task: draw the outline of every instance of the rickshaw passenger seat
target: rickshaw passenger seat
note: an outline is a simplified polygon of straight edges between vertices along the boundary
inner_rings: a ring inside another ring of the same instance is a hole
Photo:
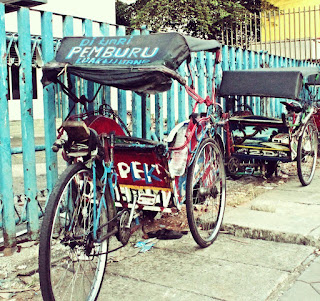
[[[120,136],[127,136],[124,131],[118,123],[114,120],[110,118],[103,116],[99,115],[95,115],[93,116],[89,116],[85,121],[88,127],[92,128],[96,131],[98,135],[104,134],[108,134],[109,135],[113,131],[115,135]]]
[[[172,143],[173,143],[178,132],[184,127],[188,126],[189,120],[186,120],[178,124],[172,129],[167,137],[166,141],[170,146],[171,144]]]

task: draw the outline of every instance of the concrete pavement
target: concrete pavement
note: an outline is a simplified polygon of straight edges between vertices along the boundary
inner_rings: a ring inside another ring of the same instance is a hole
[[[224,230],[238,236],[270,240],[274,241],[307,245],[314,246],[320,248],[320,176],[318,167],[315,177],[309,186],[302,187],[297,177],[286,183],[264,193],[258,196],[250,202],[236,208],[227,208],[224,220]]]
[[[289,182],[264,193],[244,205],[234,208],[228,207],[225,214],[223,230],[213,245],[205,249],[199,249],[190,235],[186,236],[179,240],[165,241],[158,241],[150,252],[141,254],[134,251],[117,262],[110,263],[99,300],[134,300],[237,300],[255,300],[305,301],[320,300],[320,174],[316,175],[309,187],[302,187],[297,177]]]
[[[199,249],[190,234],[178,240],[154,240],[155,245],[147,252],[141,253],[134,245],[136,241],[143,241],[141,232],[137,232],[126,247],[109,255],[110,262],[107,268],[104,282],[98,300],[149,300],[196,300],[257,301],[261,300],[300,301],[320,300],[320,253],[319,249],[320,221],[320,173],[317,169],[315,178],[309,187],[301,187],[297,177],[287,183],[277,187],[260,195],[248,203],[235,208],[228,207],[225,214],[223,230],[213,245],[205,249]],[[37,275],[29,272],[37,269],[37,246],[31,244],[30,247],[22,247],[19,254],[15,254],[11,257],[0,257],[0,301],[3,291],[7,292],[24,283],[28,283],[28,291],[24,291],[23,295],[17,292],[7,295],[11,301],[22,296],[26,300],[40,300]],[[114,239],[111,243],[111,248],[118,245]],[[27,276],[23,276],[24,265],[26,264]],[[23,277],[23,283],[18,281]]]
[[[198,248],[190,235],[186,236],[179,240],[163,241],[158,241],[150,251],[145,253],[132,253],[118,262],[113,262],[109,264],[105,280],[98,300],[157,300],[234,300],[238,301],[281,300],[283,293],[287,291],[292,283],[297,284],[296,279],[316,258],[314,247],[235,237],[230,235],[221,234],[213,245],[205,249]],[[310,299],[293,299],[289,298],[284,300],[312,300]]]

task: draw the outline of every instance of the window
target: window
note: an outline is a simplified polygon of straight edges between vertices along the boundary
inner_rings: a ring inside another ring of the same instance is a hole
[[[8,79],[9,99],[20,99],[20,94],[19,87],[20,89],[19,80],[19,66],[17,66],[13,64],[14,65],[9,66],[8,69]],[[36,68],[32,66],[32,79],[33,95],[33,99],[37,99],[37,83]]]

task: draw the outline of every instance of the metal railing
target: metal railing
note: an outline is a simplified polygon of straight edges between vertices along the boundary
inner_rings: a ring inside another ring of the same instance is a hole
[[[239,23],[227,23],[223,25],[222,38],[224,44],[256,51],[264,50],[273,55],[282,56],[290,58],[315,62],[319,60],[320,52],[320,30],[319,28],[320,6],[306,7],[294,9],[272,11],[246,15]]]

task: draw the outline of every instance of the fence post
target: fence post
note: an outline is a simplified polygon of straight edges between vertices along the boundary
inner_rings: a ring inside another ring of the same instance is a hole
[[[62,101],[62,119],[64,120],[71,111],[71,114],[75,114],[75,103],[68,97],[63,92]],[[71,16],[64,16],[63,19],[63,37],[69,36],[73,36],[74,35],[73,26],[73,17]],[[75,93],[75,77],[74,75],[70,75],[70,82],[72,86],[71,92]],[[65,76],[65,82],[66,80],[66,74]]]
[[[102,99],[102,103],[105,104],[111,105],[111,90],[110,86],[103,86],[103,90],[102,92],[103,96]],[[100,26],[100,31],[103,36],[109,36],[110,34],[110,28],[109,24],[105,23],[101,23]]]
[[[195,87],[196,83],[194,83],[196,82],[192,83],[192,79],[195,80],[195,71],[196,57],[196,53],[192,52],[191,52],[190,73],[188,76],[188,86],[190,86],[193,84]],[[188,107],[187,116],[190,116],[192,112],[195,102],[195,101],[192,97],[188,95]],[[173,107],[174,109],[174,105],[173,103]]]
[[[242,70],[243,68],[243,52],[241,48],[240,47],[236,49],[236,60],[235,65],[236,63],[236,69],[238,70]]]
[[[150,96],[146,95],[148,94],[144,94],[141,96],[142,112],[142,137],[147,139],[151,139],[151,111]],[[141,26],[141,34],[143,35],[147,35],[150,33],[144,25],[142,28]]]
[[[246,50],[243,50],[243,61],[242,65],[244,70],[247,70],[249,67],[249,55],[248,50],[244,49]],[[249,105],[250,107],[250,101],[251,97],[244,97],[244,103],[245,105]],[[245,109],[245,107],[242,108]]]
[[[260,113],[260,101],[259,103],[260,98],[259,97],[255,97],[254,102],[254,106],[253,111],[254,109],[254,114],[259,115]],[[256,52],[254,56],[255,60],[254,61],[254,67],[256,68],[260,68],[260,57],[258,52]]]
[[[159,93],[155,95],[155,127],[156,135],[160,142],[161,140],[162,142],[164,135],[164,128],[163,123],[164,125],[163,110],[163,94],[161,93]]]
[[[270,116],[273,117],[279,117],[280,115],[278,113],[278,100],[276,98],[272,98],[270,102]],[[275,55],[270,55],[269,60],[269,65],[271,68],[275,67]]]
[[[51,84],[44,87],[43,94],[44,122],[45,143],[46,163],[47,187],[50,193],[53,188],[58,176],[57,154],[53,152],[51,148],[56,138],[56,116],[55,101],[54,84]],[[42,12],[41,19],[42,48],[43,60],[44,64],[50,61],[54,58],[54,46],[53,42],[52,21],[52,12]]]
[[[32,67],[31,46],[30,23],[30,18],[29,9],[23,7],[18,10],[18,42],[19,52],[21,55],[21,62],[19,70],[20,99],[21,113],[21,126],[22,136],[23,158],[24,180],[24,186],[26,198],[28,203],[27,208],[28,232],[31,239],[37,239],[39,236],[39,226],[38,205],[36,197],[37,191],[36,165],[35,156],[35,144],[34,131],[32,89],[33,91],[32,80]]]
[[[248,69],[253,69],[255,67],[254,64],[254,51],[250,50],[252,51],[249,51],[248,58]],[[251,108],[253,110],[255,102],[255,97],[250,97],[249,104],[249,105]]]
[[[93,33],[93,24],[92,20],[86,19],[84,19],[82,23],[83,35],[83,36],[88,37],[92,37]],[[94,82],[90,81],[86,81],[86,84],[84,84],[84,88],[86,89],[85,95],[86,94],[88,99],[91,100],[94,96]],[[93,111],[94,109],[94,102],[87,104],[88,111]]]
[[[169,90],[167,92],[167,133],[171,133],[169,132],[174,128],[175,124],[175,104],[174,100],[175,98],[174,93],[175,95],[175,91],[174,82]]]
[[[230,47],[229,50],[229,70],[234,71],[232,70],[236,70],[236,56],[235,47]]]
[[[229,46],[225,45],[223,45],[222,48],[222,60],[221,64],[222,72],[222,78],[223,76],[223,71],[225,71],[229,70]],[[222,98],[221,101],[222,107],[223,105],[224,110],[226,110],[226,102],[225,98]]]
[[[182,86],[179,82],[178,85],[178,124],[186,119],[186,108],[185,110],[186,105],[186,101],[185,97],[186,95],[184,86]],[[179,74],[184,78],[185,78],[186,72],[185,70],[186,66],[185,62],[184,62],[179,66],[178,70]],[[201,86],[201,89],[204,90],[202,87],[204,86]],[[202,96],[203,96],[203,94],[199,94]]]
[[[0,2],[0,108],[1,112],[0,117],[0,147],[1,151],[0,162],[0,206],[2,203],[3,209],[3,213],[0,209],[0,214],[2,213],[4,246],[8,252],[16,245],[15,212],[14,210],[13,191],[12,166],[10,134],[10,129],[8,105],[8,84],[7,79],[8,75],[7,68],[7,50],[6,43],[5,20],[5,5]]]
[[[207,79],[206,78],[207,84],[207,89],[206,93],[211,99],[212,93],[212,88],[214,83],[213,82],[213,76],[214,78],[215,74],[213,74],[213,56],[212,52],[206,52],[206,60],[205,60]]]
[[[119,116],[126,125],[127,125],[127,114],[126,95],[126,91],[119,89],[118,90],[118,112]],[[116,32],[117,36],[124,36],[126,32],[124,26],[118,26]]]
[[[198,74],[198,94],[202,97],[204,96],[205,92],[205,78],[204,74],[205,70],[204,53],[203,51],[197,53],[197,58],[196,62]],[[205,108],[205,104],[202,104],[198,106],[198,112],[204,112]]]
[[[142,99],[141,101],[141,96],[134,92],[132,92],[132,112],[131,116],[132,120],[132,133],[134,137],[142,137],[142,116],[141,105]],[[131,35],[140,35],[140,30],[135,30],[131,31]]]

